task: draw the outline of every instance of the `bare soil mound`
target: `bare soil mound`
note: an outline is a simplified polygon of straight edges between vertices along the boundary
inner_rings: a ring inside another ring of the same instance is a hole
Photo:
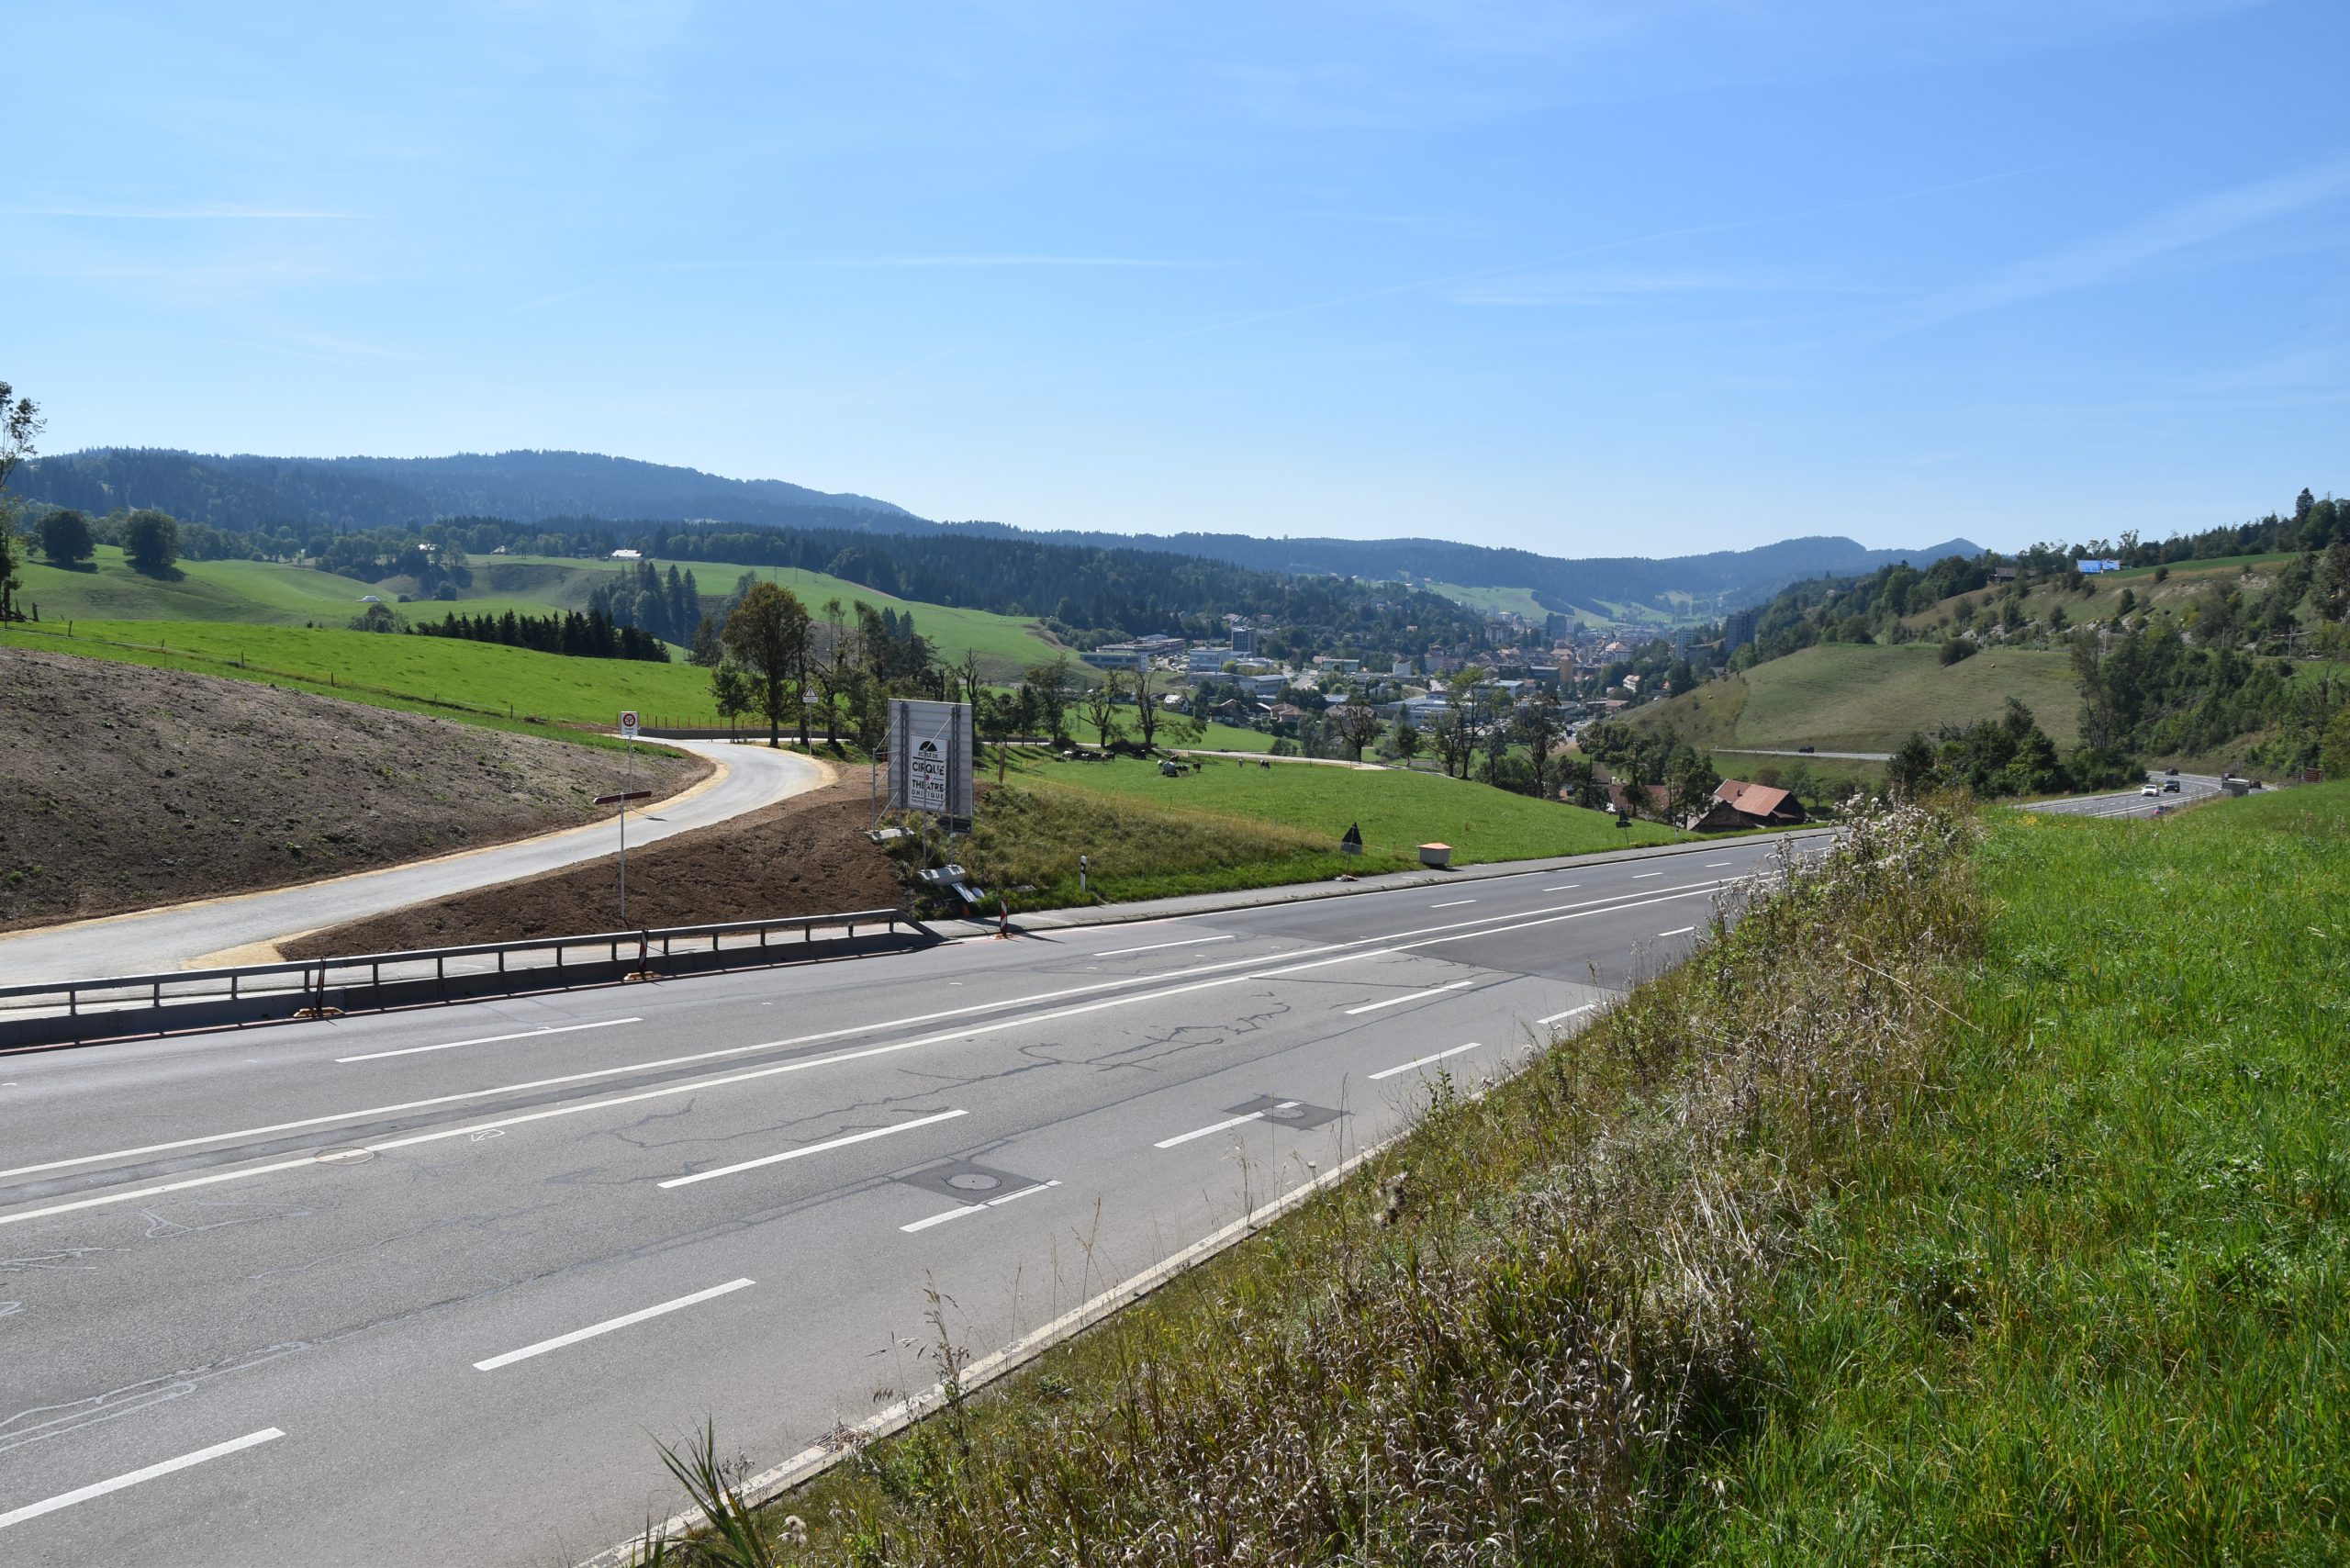
[[[893,861],[865,836],[872,816],[867,782],[860,775],[724,823],[667,839],[628,857],[629,930],[909,905]],[[279,946],[288,958],[344,955],[609,931],[619,927],[616,864],[609,857],[442,900],[431,901],[301,936]]]
[[[0,930],[286,885],[570,827],[610,813],[591,800],[617,789],[621,763],[613,753],[230,679],[19,649],[0,649]],[[703,759],[637,754],[638,785],[670,794],[710,772]]]

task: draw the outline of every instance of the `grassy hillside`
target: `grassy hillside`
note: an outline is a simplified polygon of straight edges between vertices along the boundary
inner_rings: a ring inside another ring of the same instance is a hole
[[[65,570],[34,560],[22,568],[22,598],[37,607],[44,623],[77,620],[198,621],[298,626],[307,621],[328,620],[339,625],[362,610],[361,597],[380,591],[367,583],[297,566],[249,561],[184,562],[175,579],[154,578],[130,570],[118,546],[99,546],[91,569]]]
[[[2054,580],[2037,585],[2023,596],[2023,613],[2031,622],[2045,622],[2051,610],[2062,606],[2069,622],[2110,622],[2119,611],[2120,595],[2126,589],[2133,595],[2133,611],[2164,609],[2180,612],[2212,586],[2231,586],[2251,575],[2264,592],[2283,564],[2299,558],[2294,553],[2274,553],[2170,565],[2163,581],[2155,581],[2157,567],[2143,567],[2087,577],[2088,593],[2071,593]],[[1997,599],[1997,589],[1987,588],[1951,598],[1905,618],[1905,624],[1921,632],[1948,621],[1963,604],[1983,605]]]
[[[77,622],[69,639],[62,624],[0,628],[0,644],[225,676],[408,710],[479,718],[527,718],[610,726],[623,708],[712,722],[707,672],[686,665],[569,657],[470,642],[335,630],[205,622]]]
[[[151,577],[130,570],[118,547],[99,546],[93,570],[63,570],[35,560],[23,569],[23,596],[39,609],[43,623],[69,621],[202,622],[301,627],[308,622],[340,628],[363,609],[362,599],[372,594],[390,601],[417,585],[403,577],[375,584],[284,564],[244,561],[183,561],[176,578]],[[756,567],[759,577],[791,587],[816,614],[828,598],[907,611],[948,662],[959,661],[966,647],[977,649],[989,679],[1013,680],[1028,666],[1050,656],[1058,646],[1033,622],[979,611],[905,600],[822,573]],[[472,585],[454,604],[423,601],[394,607],[414,620],[436,619],[447,612],[533,615],[585,608],[594,589],[621,573],[610,562],[519,556],[476,558]],[[698,583],[708,599],[722,598],[748,567],[730,563],[692,563]]]
[[[1940,666],[1935,646],[1887,646],[1843,644],[1815,646],[1632,712],[1628,722],[1642,728],[1669,728],[1701,747],[1791,748],[1808,744],[1824,750],[1889,751],[1910,731],[1971,723],[1998,714],[2009,694],[2021,698],[2056,744],[2068,746],[2077,735],[2079,699],[2067,654],[2053,651],[1996,649],[1953,666]]]
[[[1332,846],[1350,825],[1360,824],[1367,851],[1357,869],[1383,870],[1416,862],[1416,845],[1433,840],[1451,844],[1456,865],[1569,855],[1673,839],[1671,831],[1645,822],[1619,830],[1609,813],[1586,811],[1433,774],[1391,769],[1361,770],[1276,761],[1269,767],[1251,763],[1208,760],[1195,775],[1166,778],[1151,763],[1125,758],[1104,763],[1021,762],[1012,776],[1164,807],[1265,823],[1322,835]]]
[[[2341,1487],[2350,1459],[2350,1166],[2342,1156],[2342,1088],[2350,1076],[2350,944],[2340,892],[2350,881],[2350,788],[2333,784],[2197,809],[2159,826],[1995,812],[1976,863],[1991,917],[1982,970],[1960,1000],[1934,1096],[1897,1135],[1872,1145],[1759,1311],[1751,1441],[1728,1450],[1684,1501],[1679,1562],[2340,1562],[2350,1550]]]
[[[903,599],[822,572],[717,562],[679,562],[691,569],[706,599],[725,596],[745,570],[790,588],[820,618],[824,601],[837,597],[847,609],[856,601],[912,613],[917,627],[949,662],[959,661],[966,647],[979,651],[985,678],[997,681],[1015,680],[1023,669],[1051,655],[1058,646],[1033,622],[987,612]],[[612,563],[553,557],[509,556],[476,558],[473,563],[474,594],[565,609],[584,608],[596,587],[617,577],[621,569]],[[431,613],[429,605],[407,607],[414,614]]]

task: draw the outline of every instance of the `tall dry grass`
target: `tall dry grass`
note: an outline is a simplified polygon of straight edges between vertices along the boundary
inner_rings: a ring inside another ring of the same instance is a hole
[[[740,1541],[741,1511],[714,1473],[703,1504],[723,1528],[662,1550],[668,1563],[1074,1565],[1555,1563],[1627,1560],[1646,1551],[1642,1532],[1675,1506],[1693,1460],[1743,1417],[1753,1365],[1751,1305],[1862,1149],[1927,1096],[1954,984],[1979,948],[1983,913],[1963,853],[1970,829],[1949,814],[1909,807],[1862,819],[1825,863],[1804,868],[1784,853],[1744,911],[1686,965],[1650,980],[1582,1035],[1540,1045],[1515,1075],[1475,1093],[1440,1083],[1416,1129],[1322,1197],[995,1390],[953,1390],[935,1417],[870,1448],[762,1517],[753,1547]],[[951,1379],[960,1350],[942,1342],[938,1360]]]

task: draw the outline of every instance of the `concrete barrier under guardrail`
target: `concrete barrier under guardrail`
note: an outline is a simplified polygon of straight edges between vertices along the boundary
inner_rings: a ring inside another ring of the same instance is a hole
[[[0,1052],[415,1006],[915,948],[941,939],[903,910],[878,909],[833,914],[554,937],[152,974],[0,985]]]

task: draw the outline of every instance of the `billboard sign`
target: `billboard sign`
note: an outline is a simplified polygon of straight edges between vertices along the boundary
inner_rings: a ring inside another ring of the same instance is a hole
[[[969,820],[973,808],[973,745],[972,709],[968,703],[892,699],[890,705],[889,776],[889,809],[923,812],[959,820]]]

